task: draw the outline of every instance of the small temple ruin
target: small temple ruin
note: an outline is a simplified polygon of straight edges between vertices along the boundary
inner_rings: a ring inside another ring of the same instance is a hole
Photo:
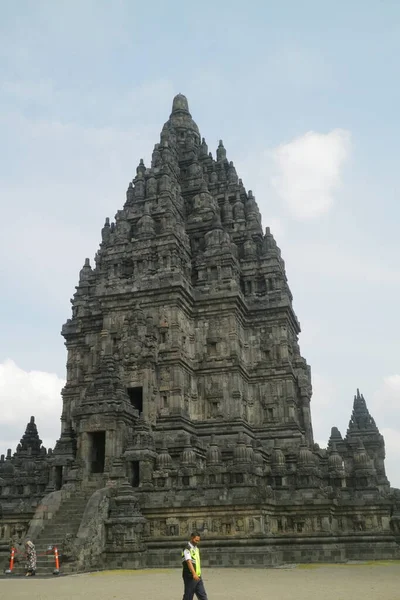
[[[43,448],[33,416],[14,454],[9,450],[0,460],[0,553],[6,565],[11,544],[18,548],[28,535],[35,541],[39,554],[54,543],[60,548],[63,572],[104,568],[179,567],[181,544],[195,528],[202,533],[203,564],[217,566],[273,566],[286,563],[400,558],[400,491],[391,488],[385,473],[385,443],[363,397],[357,390],[348,429],[344,437],[334,426],[326,450],[314,443],[310,405],[312,390],[310,368],[298,349],[300,326],[294,310],[282,255],[268,226],[264,231],[254,193],[247,191],[221,141],[214,158],[191,115],[184,95],[175,96],[170,117],[163,128],[148,165],[141,159],[127,191],[125,204],[112,221],[106,218],[93,267],[86,258],[72,302],[72,316],[61,329],[68,353],[60,436],[53,450]],[[52,568],[39,561],[38,570]]]

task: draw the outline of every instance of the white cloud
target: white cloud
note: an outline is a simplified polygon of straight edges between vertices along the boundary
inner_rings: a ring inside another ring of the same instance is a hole
[[[313,399],[319,408],[322,408],[333,404],[335,400],[336,395],[336,391],[333,383],[327,378],[321,375],[317,374],[312,374],[313,395]]]
[[[283,220],[277,217],[271,217],[265,222],[265,226],[269,227],[271,232],[278,244],[280,240],[284,239],[286,231],[285,226]]]
[[[316,440],[328,439],[330,434],[331,427],[337,424],[338,394],[334,384],[328,377],[313,373],[312,378],[313,394],[311,404],[311,412],[314,436]],[[322,444],[319,440],[317,443]]]
[[[62,406],[60,392],[66,382],[55,374],[39,371],[25,371],[17,366],[11,359],[0,364],[0,405],[2,409],[0,413],[0,450],[3,454],[8,447],[14,451],[16,446],[23,434],[30,417],[34,414],[39,434],[45,447],[53,447],[60,434],[60,419]]]
[[[372,400],[373,401],[374,411],[379,414],[384,424],[388,426],[393,424],[394,420],[400,426],[400,375],[398,374],[388,376],[384,377],[383,383],[379,389],[375,393]]]
[[[386,473],[392,487],[400,488],[400,472],[399,468],[400,458],[400,427],[396,429],[389,427],[384,427],[380,431],[384,438],[385,442],[386,458],[385,463]]]
[[[368,260],[366,260],[366,252],[363,247],[359,248],[347,244],[335,245],[329,240],[325,242],[316,241],[312,242],[303,240],[294,244],[289,241],[285,244],[285,258],[290,269],[295,265],[304,273],[314,274],[320,278],[336,279],[354,283],[355,281],[367,284],[396,286],[400,285],[400,274],[396,256],[386,256],[384,262],[374,255],[368,254]]]
[[[392,486],[400,487],[400,471],[399,467],[400,461],[400,374],[395,374],[384,377],[382,384],[372,397],[371,408],[371,413],[377,419],[377,423],[385,440],[386,458],[386,472]]]
[[[325,134],[311,131],[285,144],[280,145],[272,151],[272,159],[274,166],[272,178],[272,184],[279,196],[286,204],[291,214],[298,219],[312,219],[325,213],[331,208],[334,198],[334,193],[341,181],[341,172],[343,164],[349,154],[350,146],[350,131],[337,129]]]

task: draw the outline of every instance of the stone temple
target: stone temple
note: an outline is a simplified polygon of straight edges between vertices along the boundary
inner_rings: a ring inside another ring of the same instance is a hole
[[[271,566],[283,563],[400,557],[400,492],[391,488],[384,470],[385,444],[361,394],[357,391],[346,437],[334,427],[326,450],[314,443],[310,407],[312,390],[310,370],[298,347],[299,323],[294,312],[283,259],[269,227],[263,232],[260,213],[253,193],[246,190],[221,141],[214,159],[190,114],[186,97],[178,95],[147,167],[141,159],[127,191],[125,204],[111,223],[107,217],[93,268],[86,258],[72,302],[72,316],[62,328],[68,353],[60,436],[53,451],[42,447],[33,416],[13,456],[10,449],[0,463],[0,550],[6,564],[11,542],[18,548],[27,534],[35,541],[39,553],[55,543],[61,550],[64,572],[98,568],[180,566],[180,548],[193,528],[203,532],[203,563],[218,566]],[[38,570],[52,569],[45,558],[39,559]]]

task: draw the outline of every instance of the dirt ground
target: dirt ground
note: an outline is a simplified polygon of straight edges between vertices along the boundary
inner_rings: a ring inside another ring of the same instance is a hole
[[[339,565],[301,565],[276,569],[204,569],[204,580],[209,600],[256,600],[260,599],[287,600],[400,600],[400,561]],[[140,571],[112,571],[45,579],[35,578],[0,578],[0,600],[88,600],[92,598],[96,600],[159,600],[181,600],[183,590],[180,570],[159,570]]]

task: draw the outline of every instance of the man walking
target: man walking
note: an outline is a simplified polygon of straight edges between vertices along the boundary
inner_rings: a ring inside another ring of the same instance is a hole
[[[193,600],[194,595],[195,593],[199,600],[207,600],[207,596],[201,576],[201,571],[200,554],[198,546],[200,539],[199,533],[193,532],[189,541],[182,552],[182,559],[183,571],[182,575],[184,583],[184,591],[183,600]]]

